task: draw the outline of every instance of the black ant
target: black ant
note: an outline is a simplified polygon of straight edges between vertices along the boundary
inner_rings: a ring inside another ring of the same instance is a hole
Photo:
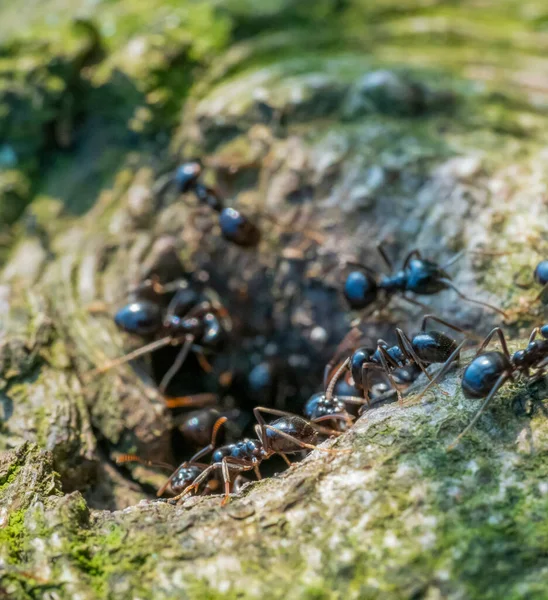
[[[226,206],[217,191],[201,182],[202,166],[196,159],[182,164],[176,169],[175,174],[162,185],[158,193],[162,194],[169,185],[175,184],[178,192],[183,194],[193,192],[200,203],[210,208],[219,215],[219,224],[222,236],[227,240],[239,246],[248,248],[258,246],[262,236],[259,227],[240,211],[233,207]],[[320,244],[323,240],[323,236],[304,228],[301,232],[314,241]],[[279,222],[274,216],[265,213],[262,216],[277,226],[287,230],[287,227]]]
[[[513,380],[516,374],[531,378],[530,369],[536,369],[534,379],[543,374],[548,362],[548,324],[534,328],[531,334],[526,348],[515,352],[511,357],[509,353],[504,334],[500,327],[494,328],[488,335],[480,346],[472,362],[466,367],[462,379],[462,389],[465,397],[471,399],[485,399],[480,408],[472,420],[451,445],[449,449],[454,449],[459,442],[472,428],[491,402],[499,389],[509,380]],[[499,338],[503,352],[495,351],[481,353],[496,334]],[[543,339],[537,341],[536,338],[539,332]]]
[[[448,289],[453,289],[459,297],[466,301],[487,307],[505,316],[502,310],[488,303],[473,299],[467,297],[456,287],[446,269],[462,256],[462,252],[456,255],[442,266],[431,260],[423,258],[419,250],[414,248],[405,258],[402,268],[393,275],[384,275],[380,277],[376,271],[364,265],[351,261],[347,261],[346,265],[358,267],[359,270],[352,270],[346,277],[343,290],[344,295],[351,309],[361,310],[369,307],[379,299],[380,291],[385,294],[387,301],[396,293],[406,301],[423,307],[423,305],[414,299],[406,296],[406,291],[418,295],[432,295]],[[381,242],[377,246],[378,252],[390,271],[394,272],[394,268]]]
[[[124,307],[116,314],[115,321],[119,327],[129,332],[141,335],[154,333],[164,335],[161,339],[156,340],[122,357],[115,359],[92,371],[90,375],[99,374],[144,355],[164,347],[183,345],[173,364],[164,376],[159,386],[160,391],[164,393],[169,383],[183,365],[191,349],[196,350],[200,356],[204,349],[217,351],[232,327],[226,310],[218,301],[205,299],[190,288],[185,287],[177,290],[160,322],[161,315],[153,308],[154,304],[147,300],[139,300],[131,303]]]
[[[208,464],[197,462],[215,447],[217,435],[221,426],[227,422],[227,417],[220,417],[214,423],[211,434],[211,440],[209,445],[202,449],[174,470],[173,466],[166,463],[146,460],[132,454],[127,454],[120,456],[116,460],[116,464],[124,464],[132,462],[136,462],[148,467],[154,467],[167,469],[173,472],[157,492],[157,497],[161,497],[169,487],[174,494],[179,494],[195,481],[209,466]],[[204,494],[213,493],[218,489],[220,482],[212,477],[210,477],[207,482],[201,493]]]
[[[306,449],[312,450],[317,449],[326,453],[337,454],[350,452],[345,450],[318,447],[316,443],[318,434],[312,424],[297,415],[278,410],[261,407],[255,407],[253,411],[257,422],[255,427],[257,439],[246,438],[240,442],[219,448],[213,453],[212,462],[182,493],[169,501],[175,503],[186,497],[190,492],[199,490],[203,482],[207,481],[216,470],[220,470],[224,481],[225,492],[222,506],[229,501],[231,489],[231,472],[241,473],[245,471],[254,470],[257,478],[261,478],[259,467],[261,463],[276,454],[280,455],[289,466],[292,466],[287,455]],[[267,425],[261,413],[269,414],[281,417]],[[210,452],[211,444],[200,452]],[[199,457],[204,455],[198,452]]]
[[[444,332],[437,330],[426,330],[426,325],[429,320],[437,322],[458,332],[465,333],[462,329],[448,322],[433,315],[425,315],[422,321],[420,331],[410,338],[400,329],[396,328],[397,345],[389,346],[384,340],[379,340],[376,351],[371,354],[367,348],[363,347],[356,349],[350,358],[349,365],[355,385],[361,390],[369,406],[370,404],[369,390],[371,390],[370,371],[381,370],[386,375],[397,395],[399,400],[402,404],[402,397],[395,380],[394,375],[397,369],[399,382],[410,379],[409,384],[416,379],[417,366],[431,381],[423,393],[439,380],[453,362],[458,361],[462,349],[466,343],[466,339],[459,344]],[[437,363],[443,363],[442,368],[434,380],[426,370],[428,366]]]
[[[164,183],[158,193],[163,193],[169,185],[174,184],[178,192],[182,194],[193,192],[200,203],[207,206],[219,215],[219,224],[222,236],[229,241],[242,247],[254,247],[258,245],[261,239],[261,231],[250,219],[234,208],[226,206],[216,191],[201,182],[202,166],[198,160],[182,163],[176,170],[173,176]]]

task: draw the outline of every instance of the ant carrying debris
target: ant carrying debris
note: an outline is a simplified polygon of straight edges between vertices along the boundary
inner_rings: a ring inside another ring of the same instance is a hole
[[[467,297],[456,287],[446,269],[463,256],[462,252],[456,255],[443,265],[423,257],[417,248],[408,253],[401,269],[392,275],[384,275],[379,277],[378,273],[365,265],[351,261],[346,261],[345,265],[359,269],[353,270],[346,276],[343,291],[344,295],[350,307],[356,310],[362,310],[370,307],[378,301],[381,293],[386,297],[386,304],[395,293],[406,301],[424,308],[423,304],[406,295],[406,291],[418,295],[433,295],[451,288],[463,300],[486,307],[504,316],[504,311],[488,303]],[[390,271],[394,272],[394,267],[381,242],[377,246],[379,254]]]
[[[529,380],[535,380],[543,375],[548,363],[548,324],[541,327],[534,328],[529,338],[527,347],[510,355],[504,334],[500,327],[494,328],[488,335],[478,349],[475,357],[465,370],[462,379],[462,389],[465,397],[471,399],[485,399],[480,408],[472,420],[448,448],[453,450],[465,435],[470,431],[491,402],[500,388],[509,380],[514,380],[515,375],[522,375]],[[498,351],[483,352],[495,335],[499,338],[502,348],[502,352]],[[530,369],[536,369],[535,373],[531,376]],[[538,333],[543,339],[536,340]]]

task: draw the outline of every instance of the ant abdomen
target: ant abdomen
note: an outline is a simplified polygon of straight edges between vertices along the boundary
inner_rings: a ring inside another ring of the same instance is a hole
[[[371,275],[363,271],[352,271],[347,276],[345,282],[343,292],[346,299],[351,308],[357,310],[364,309],[373,303],[377,298],[377,294],[378,290],[377,283]]]
[[[277,453],[291,453],[298,452],[301,448],[293,441],[282,435],[278,434],[278,431],[307,444],[315,444],[317,437],[317,432],[309,423],[300,417],[296,416],[279,418],[268,425],[270,426],[265,430],[266,438],[268,439],[271,450]]]
[[[145,300],[138,300],[130,303],[121,308],[115,315],[114,320],[117,327],[128,333],[141,336],[146,336],[155,334],[162,328],[162,310],[156,303]]]
[[[261,237],[261,233],[257,226],[252,223],[249,219],[237,210],[228,206],[221,211],[219,219],[219,223],[223,237],[229,241],[243,247],[252,247],[259,244]]]
[[[433,331],[422,332],[415,335],[412,340],[413,348],[420,359],[428,363],[445,362],[458,346],[456,341],[440,331],[433,330]]]
[[[462,380],[462,389],[466,398],[474,399],[483,398],[487,396],[503,372],[511,369],[511,365],[505,355],[496,351],[492,351],[478,355],[465,369]]]
[[[542,285],[546,285],[548,282],[548,260],[544,260],[539,263],[535,269],[534,274],[534,278],[536,282]]]

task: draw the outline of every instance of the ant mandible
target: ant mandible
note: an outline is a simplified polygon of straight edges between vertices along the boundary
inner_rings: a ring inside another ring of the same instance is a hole
[[[522,374],[531,380],[530,369],[537,369],[534,378],[542,375],[548,363],[548,325],[546,324],[541,327],[534,328],[531,334],[526,348],[517,351],[511,356],[509,352],[504,334],[500,327],[494,328],[488,335],[480,346],[473,360],[466,368],[463,375],[461,385],[465,397],[471,399],[486,398],[472,420],[456,439],[449,447],[450,450],[455,448],[463,437],[470,431],[491,402],[499,389],[509,380],[513,380],[516,374]],[[483,352],[491,340],[497,334],[502,347],[502,352],[497,351]],[[536,340],[538,333],[542,336],[542,340]]]
[[[462,257],[463,252],[459,253],[442,266],[431,260],[424,258],[418,249],[414,249],[406,256],[401,270],[392,275],[384,275],[380,277],[376,271],[360,263],[348,261],[344,264],[360,269],[351,271],[347,276],[344,284],[343,293],[350,307],[356,310],[361,310],[369,307],[378,300],[380,292],[384,293],[388,301],[394,294],[399,294],[401,298],[411,303],[423,307],[423,305],[414,299],[406,296],[406,291],[418,295],[433,295],[448,289],[454,290],[461,299],[489,308],[502,315],[507,316],[502,310],[488,303],[470,298],[465,295],[456,287],[446,269]],[[392,273],[394,268],[381,242],[377,245],[377,249],[382,259]]]
[[[318,447],[316,443],[318,434],[312,424],[298,415],[264,407],[255,407],[253,411],[257,422],[255,427],[257,439],[247,439],[218,449],[214,452],[211,465],[200,474],[193,483],[180,494],[169,501],[175,504],[193,491],[199,490],[201,484],[208,479],[215,470],[221,470],[225,489],[222,506],[229,502],[231,487],[231,472],[240,473],[245,471],[254,470],[257,478],[261,478],[259,467],[261,463],[276,454],[280,455],[290,467],[291,463],[286,455],[306,449],[313,450],[317,449],[325,453],[342,454],[351,451]],[[262,413],[282,417],[268,424],[264,420]]]

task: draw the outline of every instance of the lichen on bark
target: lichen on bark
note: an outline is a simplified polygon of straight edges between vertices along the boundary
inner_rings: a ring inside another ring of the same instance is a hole
[[[461,366],[419,402],[411,391],[403,407],[392,403],[370,410],[332,446],[351,452],[332,456],[317,450],[283,474],[249,485],[224,509],[216,497],[192,499],[177,507],[152,501],[151,487],[159,481],[146,470],[120,471],[112,461],[119,452],[138,452],[154,460],[172,461],[175,422],[156,390],[148,362],[89,379],[89,370],[124,352],[133,342],[117,332],[110,316],[132,285],[159,268],[169,274],[204,269],[233,316],[237,341],[230,350],[233,363],[244,370],[267,339],[305,366],[300,390],[305,396],[319,384],[322,368],[351,319],[336,290],[340,285],[339,260],[355,258],[377,267],[375,244],[385,237],[395,258],[416,247],[443,261],[462,249],[473,249],[453,269],[455,282],[466,294],[503,306],[510,315],[505,327],[515,349],[524,345],[531,327],[547,317],[531,283],[532,267],[546,255],[546,87],[544,83],[546,10],[539,0],[476,3],[338,0],[314,2],[220,0],[212,3],[121,0],[90,5],[53,0],[0,8],[0,130],[0,257],[4,262],[0,279],[0,593],[12,598],[426,598],[544,598],[547,578],[546,385],[507,384],[469,437],[452,453],[446,448],[479,407],[460,391]],[[220,239],[214,217],[170,193],[160,199],[154,190],[182,156],[203,156],[206,179],[261,223],[264,239],[256,253],[231,247]],[[499,318],[447,292],[427,300],[432,311],[485,334]],[[396,300],[366,322],[366,337],[392,339],[395,323],[413,332],[422,313]],[[321,246],[302,239],[301,228],[322,232]],[[266,212],[291,225],[288,234],[260,215]]]

